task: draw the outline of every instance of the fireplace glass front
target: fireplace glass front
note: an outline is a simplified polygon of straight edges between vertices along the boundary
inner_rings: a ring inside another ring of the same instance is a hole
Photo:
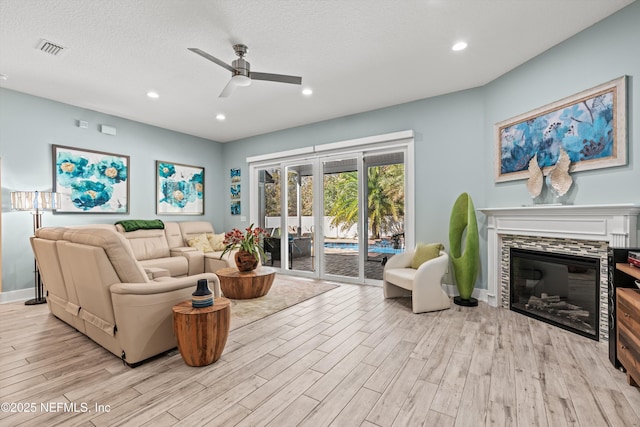
[[[511,248],[510,253],[510,309],[515,311],[598,341],[600,262],[598,258],[551,253]]]

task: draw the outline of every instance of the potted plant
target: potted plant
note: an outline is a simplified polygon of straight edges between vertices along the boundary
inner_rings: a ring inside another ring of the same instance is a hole
[[[235,249],[239,250],[233,255],[239,271],[250,271],[255,269],[259,264],[261,257],[266,257],[262,247],[262,239],[267,235],[266,230],[259,227],[254,227],[252,223],[244,232],[236,228],[226,233],[223,243],[225,247],[220,259],[227,253]]]

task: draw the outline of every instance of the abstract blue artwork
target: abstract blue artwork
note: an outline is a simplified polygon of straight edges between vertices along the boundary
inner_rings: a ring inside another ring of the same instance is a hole
[[[536,155],[539,166],[547,173],[556,163],[562,147],[569,156],[573,171],[585,170],[622,165],[626,164],[626,118],[625,77],[613,81],[514,118],[496,124],[498,146],[497,149],[496,182],[527,178],[529,161]]]
[[[230,192],[231,198],[232,200],[236,200],[241,198],[241,184],[232,184],[230,187]]]
[[[129,212],[129,156],[55,145],[53,145],[54,177],[53,191],[61,194],[61,204],[57,212],[72,213],[121,213],[125,214]]]
[[[156,161],[156,171],[157,195],[156,214],[185,214],[200,215],[204,214],[204,168],[168,162]]]

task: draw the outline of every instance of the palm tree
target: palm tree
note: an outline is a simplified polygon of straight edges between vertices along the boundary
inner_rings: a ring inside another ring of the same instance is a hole
[[[393,165],[369,167],[367,173],[368,180],[367,199],[369,230],[372,238],[380,238],[381,233],[392,230],[404,216],[404,165],[400,164]],[[345,172],[338,175],[332,182],[334,188],[325,190],[325,197],[330,194],[335,195],[332,204],[329,208],[328,214],[334,216],[331,224],[345,231],[358,221],[358,187],[357,172]]]

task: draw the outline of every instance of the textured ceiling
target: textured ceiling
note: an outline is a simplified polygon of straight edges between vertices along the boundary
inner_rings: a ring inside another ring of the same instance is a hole
[[[0,73],[8,77],[0,86],[93,110],[221,142],[229,141],[483,85],[634,1],[630,0],[306,0],[295,1],[253,0],[0,0]],[[217,97],[231,77],[228,71],[186,49],[195,46],[229,63],[236,58],[231,45],[242,42],[250,47],[246,57],[254,71],[303,76],[303,86],[314,89],[312,97],[303,97],[299,86],[261,81],[237,89],[230,98]],[[36,49],[42,38],[66,47],[63,54],[53,57]],[[466,40],[470,46],[462,52],[452,52],[451,45],[458,40]],[[160,98],[153,100],[145,96],[148,90],[158,91]],[[228,120],[219,123],[214,116],[224,113]]]

